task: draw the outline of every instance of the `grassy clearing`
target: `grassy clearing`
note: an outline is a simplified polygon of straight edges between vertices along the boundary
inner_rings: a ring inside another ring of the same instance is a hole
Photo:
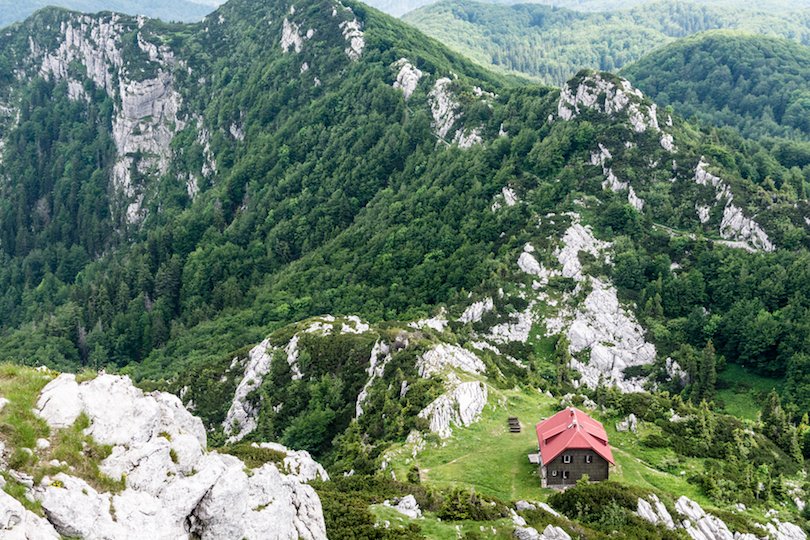
[[[428,442],[426,448],[413,460],[407,445],[398,449],[391,463],[398,478],[404,478],[415,461],[420,470],[423,483],[443,488],[458,487],[473,489],[482,494],[497,497],[505,501],[525,500],[544,501],[554,491],[541,488],[537,468],[528,462],[527,455],[536,451],[537,443],[534,428],[536,422],[557,412],[557,401],[541,393],[527,390],[491,391],[490,405],[486,408],[480,421],[467,428],[454,430],[454,436],[446,441]],[[616,432],[614,419],[602,419],[606,425],[617,465],[611,469],[611,480],[676,495],[685,495],[704,505],[711,506],[710,501],[693,485],[685,480],[693,472],[702,470],[702,460],[678,456],[671,449],[647,448],[639,442],[645,435],[659,431],[656,426],[642,423],[638,434]],[[520,434],[509,434],[507,427],[508,416],[518,416],[524,428]]]
[[[489,402],[494,405],[487,406],[480,421],[467,428],[456,429],[451,439],[437,443],[429,443],[426,449],[418,455],[415,461],[421,472],[423,482],[441,487],[460,487],[475,490],[482,494],[496,497],[506,501],[524,499],[545,499],[536,468],[528,462],[527,455],[536,451],[537,444],[533,426],[537,421],[555,412],[556,401],[538,392],[533,394],[529,391],[513,390],[501,392],[491,389]],[[402,448],[401,458],[393,463],[398,478],[405,478],[407,471],[413,463],[407,448]],[[507,422],[508,416],[519,416],[523,429],[520,434],[508,433]]]
[[[410,519],[392,508],[381,505],[372,505],[370,509],[375,518],[377,523],[382,524],[388,522],[391,529],[405,529],[411,524],[417,524],[421,529],[421,534],[433,540],[456,540],[467,535],[473,536],[477,534],[482,537],[498,539],[509,539],[513,537],[514,525],[510,519],[502,519],[494,521],[479,522],[466,520],[462,521],[444,522],[431,513],[427,513],[420,519]]]
[[[718,385],[717,400],[723,404],[725,412],[737,417],[752,420],[756,420],[767,395],[774,389],[781,393],[782,381],[757,375],[736,364],[727,364],[725,369],[718,376]]]

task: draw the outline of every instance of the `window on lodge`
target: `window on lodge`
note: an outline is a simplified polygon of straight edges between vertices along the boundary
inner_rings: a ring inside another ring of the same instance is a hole
[[[588,463],[592,463],[593,459],[593,456],[589,455],[586,455],[585,458],[585,462]]]
[[[571,456],[569,455],[564,455],[563,458],[563,463],[567,464],[571,463]]]
[[[558,471],[552,471],[552,477],[557,477],[558,475]]]
[[[563,479],[568,479],[569,477],[569,471],[563,471],[562,476]]]

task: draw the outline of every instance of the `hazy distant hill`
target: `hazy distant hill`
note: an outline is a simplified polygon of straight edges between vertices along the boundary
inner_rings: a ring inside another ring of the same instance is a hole
[[[659,2],[659,0],[533,0],[528,3],[533,3],[589,12],[623,10]],[[366,3],[383,11],[398,17],[415,9],[437,3],[437,0],[370,0]],[[789,1],[785,0],[765,0],[756,3],[755,8],[770,12],[786,12],[810,8],[810,0]],[[753,7],[751,2],[740,0],[695,0],[695,3],[710,7],[717,7],[737,9],[749,9]],[[509,5],[519,3],[524,3],[528,0],[492,0],[491,3]],[[217,0],[206,0],[209,2]]]
[[[218,5],[222,3],[218,0],[172,0],[168,2],[161,0],[0,0],[0,27],[23,20],[37,10],[49,6],[56,6],[79,11],[91,13],[102,11],[111,11],[133,15],[141,15],[173,21],[194,21],[199,20],[214,9]]]
[[[810,11],[780,14],[763,10],[747,11],[683,2],[659,2],[624,11],[588,13],[537,4],[502,5],[462,0],[449,0],[416,10],[405,15],[402,19],[483,65],[492,65],[501,70],[520,72],[553,84],[561,84],[582,68],[616,70],[639,59],[656,48],[688,35],[711,29],[735,29],[753,33],[785,37],[805,44],[810,43]]]

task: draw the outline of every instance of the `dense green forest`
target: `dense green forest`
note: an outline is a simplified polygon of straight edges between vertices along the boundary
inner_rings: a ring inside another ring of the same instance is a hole
[[[220,167],[216,177],[193,201],[175,177],[203,162],[203,150],[189,125],[175,139],[177,158],[166,177],[150,181],[155,198],[145,201],[150,216],[140,228],[125,227],[112,213],[116,194],[103,182],[112,161],[109,97],[97,96],[89,108],[67,98],[64,87],[35,78],[20,88],[20,122],[4,136],[7,157],[1,168],[6,181],[2,223],[3,357],[26,363],[64,368],[111,365],[160,378],[202,358],[218,358],[258,340],[273,327],[323,313],[357,313],[373,321],[405,319],[429,313],[436,304],[452,304],[483,283],[494,287],[501,258],[526,221],[519,208],[507,214],[492,214],[489,202],[507,180],[521,190],[538,189],[531,211],[543,214],[558,207],[576,190],[592,191],[588,184],[570,183],[603,133],[613,133],[599,121],[542,125],[537,120],[556,110],[558,92],[531,85],[513,88],[372,10],[365,12],[369,49],[356,64],[330,42],[343,39],[337,29],[300,55],[258,55],[264,40],[243,40],[226,51],[217,49],[220,34],[250,35],[270,31],[247,21],[261,20],[267,8],[234,1],[221,12],[233,19],[200,36],[176,35],[179,51],[196,67],[216,74],[205,88],[185,87],[187,104],[214,122],[211,145]],[[693,164],[704,154],[723,166],[784,252],[769,262],[783,267],[786,278],[771,288],[774,273],[751,271],[758,258],[739,251],[724,256],[740,259],[715,278],[717,261],[698,257],[679,263],[690,272],[675,276],[655,258],[679,259],[680,243],[648,240],[645,219],[688,231],[696,226],[693,202],[652,179],[637,185],[637,192],[658,202],[639,213],[618,205],[614,214],[631,224],[610,225],[613,233],[630,237],[624,260],[634,260],[630,277],[616,280],[646,310],[648,301],[660,297],[649,314],[671,333],[661,335],[662,344],[688,342],[701,349],[709,338],[727,358],[770,375],[796,374],[806,346],[794,340],[808,317],[795,303],[806,296],[792,266],[801,267],[809,236],[794,203],[805,200],[810,164],[803,159],[786,166],[762,145],[719,131],[703,134],[679,122],[685,160]],[[392,85],[390,67],[400,57],[413,57],[430,73],[466,73],[457,84],[465,106],[465,121],[479,123],[490,143],[467,149],[437,147],[423,88],[406,105]],[[641,169],[664,151],[655,140],[643,149],[628,149],[613,168],[625,178],[642,178]],[[705,304],[726,322],[693,320],[680,335],[666,321],[679,320]],[[748,345],[750,325],[765,321],[778,327],[757,350]],[[470,87],[481,84],[500,94],[493,105],[479,101]],[[243,143],[228,136],[227,128],[240,117],[247,137]],[[35,27],[67,15],[51,10],[26,23]],[[3,49],[14,52],[14,39],[27,41],[23,27]],[[326,26],[314,9],[298,16]],[[314,67],[305,75],[299,65],[308,59]],[[146,32],[164,33],[172,29],[153,25]],[[750,322],[751,304],[762,317]],[[514,135],[495,138],[500,128]]]
[[[661,3],[661,0],[535,0],[529,3],[559,7],[572,10],[588,12],[611,11],[623,10],[652,4]],[[370,0],[368,4],[387,13],[398,17],[411,11],[437,3],[436,0]],[[788,12],[809,8],[810,4],[805,0],[794,1],[788,0],[761,0],[756,3],[756,8],[765,13]],[[752,3],[745,0],[692,0],[692,4],[711,7],[721,7],[731,12],[743,10],[748,11],[752,8]],[[520,0],[495,0],[489,3],[507,5],[511,4],[528,3]]]
[[[559,85],[583,68],[615,71],[641,58],[655,49],[685,36],[712,29],[732,29],[759,34],[779,36],[805,44],[810,44],[810,12],[766,11],[760,6],[756,8],[735,9],[713,4],[702,5],[686,2],[659,2],[628,9],[598,13],[588,13],[530,3],[500,5],[464,0],[448,0],[411,12],[403,17],[405,21],[482,64],[535,77],[547,83]]]
[[[686,117],[695,117],[707,125],[724,125],[736,127],[746,137],[774,136],[803,140],[810,138],[810,48],[785,40],[720,32],[712,32],[684,39],[661,49],[625,69],[622,73],[661,105],[671,105]]]

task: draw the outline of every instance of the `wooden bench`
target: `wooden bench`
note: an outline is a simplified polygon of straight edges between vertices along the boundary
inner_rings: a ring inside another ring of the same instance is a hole
[[[509,431],[512,433],[520,433],[521,431],[521,426],[519,421],[517,417],[509,417],[508,419],[508,423]]]

